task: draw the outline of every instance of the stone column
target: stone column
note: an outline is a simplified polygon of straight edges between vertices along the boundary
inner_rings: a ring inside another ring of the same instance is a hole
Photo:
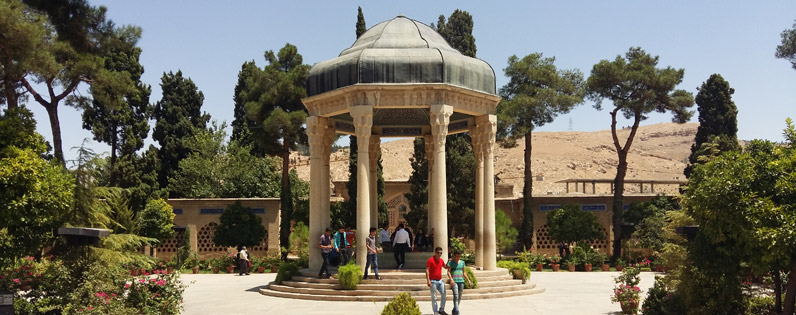
[[[435,247],[441,247],[443,251],[442,257],[447,260],[448,256],[447,196],[446,179],[446,154],[445,149],[446,137],[448,133],[448,125],[453,111],[453,107],[449,105],[432,105],[430,112],[431,129],[433,145],[433,170],[431,180],[433,187],[433,203],[429,204],[429,213],[434,212],[432,225],[435,230],[434,237]]]
[[[476,266],[483,267],[484,255],[484,209],[483,205],[484,195],[484,159],[481,130],[483,129],[481,125],[476,125],[470,128],[470,134],[476,162],[475,183],[475,249],[476,257],[475,262]]]
[[[424,138],[424,143],[427,162],[427,226],[425,229],[428,235],[434,225],[433,213],[430,209],[430,205],[434,203],[433,199],[435,195],[433,192],[433,187],[432,183],[433,177],[433,149],[434,149],[432,136],[426,135]]]
[[[373,113],[373,106],[369,105],[359,105],[350,107],[350,113],[353,118],[357,140],[360,145],[358,146],[357,169],[357,215],[356,222],[357,226],[356,241],[356,263],[364,270],[367,254],[367,249],[365,245],[368,234],[367,230],[370,224],[370,186],[369,179],[370,175],[369,144],[371,133]]]
[[[378,165],[380,146],[380,137],[375,135],[370,137],[369,150],[371,153],[369,156],[370,173],[369,177],[370,187],[370,227],[374,227],[378,228],[378,191],[377,187],[378,181]]]
[[[483,137],[482,140],[484,160],[484,196],[483,200],[484,216],[484,248],[483,246],[484,255],[483,268],[486,270],[492,270],[496,269],[496,244],[495,221],[495,203],[494,196],[495,192],[494,177],[494,153],[493,151],[495,143],[497,117],[495,115],[478,116],[478,125],[484,124],[484,128],[482,132]]]
[[[309,268],[312,270],[319,270],[322,264],[322,258],[317,244],[320,237],[324,232],[325,226],[329,221],[328,208],[326,209],[325,224],[323,218],[323,185],[311,184],[310,189],[309,232]],[[323,178],[323,140],[328,125],[327,118],[315,116],[309,116],[306,120],[306,130],[310,152],[310,183],[320,183]],[[328,201],[328,195],[326,199]]]
[[[323,142],[322,165],[320,179],[321,185],[320,202],[319,200],[320,208],[318,222],[320,223],[321,233],[323,233],[326,227],[330,227],[330,199],[331,195],[330,164],[330,158],[332,146],[334,141],[335,131],[333,127],[326,127],[323,137]],[[329,126],[325,123],[326,126]]]

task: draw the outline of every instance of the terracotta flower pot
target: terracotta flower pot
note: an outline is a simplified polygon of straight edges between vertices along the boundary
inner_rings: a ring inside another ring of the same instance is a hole
[[[169,274],[173,273],[174,269],[174,267],[170,267],[172,266],[168,267],[167,268],[167,273]]]
[[[602,271],[610,271],[610,265],[606,264],[602,264],[601,269],[602,267]]]
[[[536,265],[536,271],[543,271],[543,264],[539,263],[537,264]]]
[[[272,273],[276,273],[278,270],[278,266],[276,265],[272,266],[271,267],[271,271]]]
[[[226,266],[226,272],[229,273],[233,273],[234,271],[234,266],[230,265],[231,266]]]
[[[664,266],[662,265],[655,265],[655,271],[658,272],[664,272]]]
[[[513,275],[514,279],[523,279],[522,274],[522,270],[516,269],[512,270],[511,271]]]
[[[265,269],[265,267],[261,266],[257,268],[256,271],[258,273],[264,273]]]
[[[139,270],[137,269],[133,269],[131,270],[130,271],[130,275],[134,277],[139,275]]]
[[[616,265],[615,267],[616,271],[623,271],[624,267],[620,265]]]
[[[212,270],[214,274],[218,274],[219,272],[219,267],[213,267]]]
[[[572,272],[574,272],[576,267],[576,265],[572,264],[568,264],[567,266],[569,271]]]
[[[592,264],[584,264],[585,271],[589,272],[592,271]]]
[[[194,274],[198,274],[200,269],[200,267],[198,266],[196,266],[192,268],[193,275]]]
[[[139,271],[139,275],[143,275],[148,271],[144,268],[141,268]]]
[[[557,272],[555,271],[559,271],[560,267],[560,264],[551,264],[552,271]]]

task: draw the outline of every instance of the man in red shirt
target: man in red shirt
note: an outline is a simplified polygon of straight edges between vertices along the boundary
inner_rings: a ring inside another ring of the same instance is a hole
[[[445,261],[441,258],[442,254],[442,247],[436,247],[434,255],[427,261],[426,270],[427,285],[429,286],[431,294],[432,307],[434,315],[449,315],[444,311],[446,300],[446,295],[445,284],[442,280],[442,274],[441,269],[446,267]],[[439,291],[441,295],[441,302],[439,310],[437,306],[437,291]]]

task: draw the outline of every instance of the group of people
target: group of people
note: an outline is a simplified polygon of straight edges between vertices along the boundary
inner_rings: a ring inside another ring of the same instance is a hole
[[[446,262],[442,257],[442,247],[436,247],[433,255],[426,263],[425,273],[432,300],[432,307],[434,315],[449,315],[445,312],[446,296],[445,284],[442,278],[442,269],[446,270],[447,277],[453,292],[453,315],[459,315],[459,306],[465,282],[472,282],[464,271],[465,264],[458,250],[453,252],[453,257]],[[433,247],[433,228],[430,237],[426,236],[421,229],[414,239],[415,243],[413,248],[413,238],[410,230],[401,223],[393,234],[389,234],[388,225],[384,225],[379,235],[377,243],[376,235],[377,229],[373,227],[369,229],[369,234],[366,239],[367,259],[363,278],[368,280],[368,271],[371,267],[377,280],[381,280],[378,270],[378,253],[382,250],[393,250],[398,269],[403,269],[405,264],[405,253],[414,249],[421,250],[428,246]],[[333,237],[331,228],[326,228],[324,234],[320,236],[319,245],[323,261],[318,278],[331,278],[328,268],[330,256],[334,251],[338,251],[343,264],[350,260],[353,249],[353,232],[343,230],[342,227]],[[437,305],[437,295],[440,295],[440,306]],[[351,239],[347,238],[350,233]],[[377,247],[380,242],[381,248]]]

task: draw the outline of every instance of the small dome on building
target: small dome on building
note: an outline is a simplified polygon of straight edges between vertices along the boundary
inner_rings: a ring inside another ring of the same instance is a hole
[[[357,84],[392,84],[443,83],[494,95],[496,87],[494,70],[485,61],[463,55],[449,45],[441,35],[423,23],[399,15],[393,19],[377,24],[361,35],[351,47],[342,51],[338,57],[315,65],[311,68],[307,82],[308,97],[340,88]]]

